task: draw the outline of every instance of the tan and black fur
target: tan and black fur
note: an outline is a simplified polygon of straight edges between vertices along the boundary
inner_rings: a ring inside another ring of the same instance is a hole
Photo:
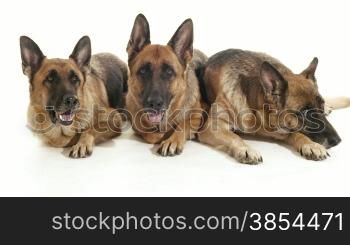
[[[81,158],[91,155],[94,144],[99,143],[120,134],[120,128],[122,121],[120,114],[116,109],[122,108],[125,102],[123,95],[126,89],[127,73],[127,66],[115,56],[107,53],[98,54],[91,56],[91,45],[89,37],[85,36],[79,41],[68,59],[50,59],[45,57],[37,44],[28,37],[22,36],[20,42],[23,71],[29,78],[30,86],[30,102],[28,110],[28,125],[43,141],[54,147],[71,147],[69,155],[73,158]]]
[[[328,155],[326,148],[333,147],[341,141],[335,130],[325,117],[325,102],[318,90],[315,73],[318,62],[316,57],[301,74],[295,74],[278,60],[265,54],[240,50],[231,49],[217,53],[208,60],[202,79],[205,95],[211,107],[209,113],[209,117],[199,136],[200,141],[226,151],[241,163],[256,164],[262,162],[262,156],[246,144],[239,135],[243,134],[270,138],[282,141],[290,145],[307,159],[316,160],[326,159]]]
[[[184,147],[186,141],[193,138],[199,127],[201,127],[202,119],[201,98],[198,81],[195,72],[196,69],[205,64],[207,57],[197,50],[193,51],[193,24],[190,19],[186,20],[177,30],[167,45],[155,45],[151,44],[148,20],[141,14],[136,17],[127,49],[129,57],[128,61],[129,69],[128,92],[126,100],[126,105],[131,118],[134,131],[139,135],[147,142],[153,144],[160,144],[159,154],[163,156],[172,156],[181,153]]]

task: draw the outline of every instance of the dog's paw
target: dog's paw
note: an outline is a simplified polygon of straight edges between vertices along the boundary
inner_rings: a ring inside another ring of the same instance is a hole
[[[172,156],[181,154],[183,150],[185,142],[182,138],[178,136],[173,134],[169,139],[162,141],[158,150],[158,154],[159,154],[162,156]]]
[[[72,146],[70,150],[69,157],[74,158],[84,158],[89,156],[92,154],[92,150],[93,146],[92,144],[87,144],[79,142],[76,145]]]
[[[263,159],[259,152],[256,151],[248,146],[243,146],[245,147],[235,148],[231,153],[236,160],[241,163],[255,165],[263,162]]]
[[[309,160],[319,161],[322,160],[326,159],[329,155],[325,147],[317,143],[312,143],[308,144],[305,144],[300,147],[299,152],[303,157]]]

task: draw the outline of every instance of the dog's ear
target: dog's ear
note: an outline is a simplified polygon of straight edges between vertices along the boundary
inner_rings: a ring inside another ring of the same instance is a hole
[[[28,76],[30,77],[34,75],[36,71],[40,68],[42,62],[45,57],[39,47],[33,40],[26,36],[21,36],[20,39],[20,45],[21,53],[22,65],[23,73]]]
[[[130,38],[127,47],[128,59],[129,61],[133,59],[145,46],[151,43],[150,38],[150,31],[149,24],[146,18],[143,14],[139,14],[135,19]]]
[[[193,53],[193,23],[191,19],[187,19],[182,23],[168,43],[168,44],[174,51],[180,61],[183,65],[186,65],[192,59]]]
[[[271,102],[275,102],[283,104],[285,100],[285,97],[288,86],[288,83],[284,78],[277,70],[277,69],[267,62],[264,62],[261,67],[260,76],[260,81],[264,91],[265,97],[273,101],[269,101]]]
[[[76,45],[72,53],[69,57],[69,58],[73,59],[78,66],[82,71],[86,71],[86,70],[89,66],[91,58],[91,42],[89,37],[87,36],[85,36],[81,38]]]
[[[316,79],[315,74],[318,64],[318,59],[316,56],[309,65],[301,74],[302,75],[308,79],[311,79],[316,82]]]

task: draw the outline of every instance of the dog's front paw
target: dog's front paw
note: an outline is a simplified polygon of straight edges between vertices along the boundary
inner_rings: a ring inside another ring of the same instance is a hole
[[[307,159],[310,160],[318,161],[326,159],[329,155],[325,147],[317,143],[312,143],[308,144],[305,144],[300,147],[299,151],[302,156]]]
[[[69,157],[74,158],[84,158],[90,156],[92,153],[93,144],[89,144],[78,142],[76,145],[72,146],[70,150]]]
[[[263,159],[259,152],[256,151],[248,146],[244,146],[242,147],[236,148],[232,150],[231,154],[237,161],[241,163],[255,165],[263,162]]]
[[[182,137],[175,134],[174,134],[171,136],[166,140],[162,141],[158,150],[158,153],[162,156],[172,156],[181,154],[183,150],[185,142],[185,140],[181,138]]]

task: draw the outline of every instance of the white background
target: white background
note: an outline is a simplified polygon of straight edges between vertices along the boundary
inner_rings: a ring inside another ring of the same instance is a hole
[[[194,20],[195,31],[195,46],[209,55],[228,48],[239,48],[265,52],[278,58],[297,73],[303,70],[316,55],[320,61],[317,73],[320,90],[324,96],[349,95],[350,19],[348,1],[218,1],[149,1],[90,1],[21,1],[14,0],[0,3],[0,20],[1,120],[0,195],[5,196],[350,196],[350,164],[348,158],[350,142],[349,116],[350,110],[335,111],[329,118],[344,140],[340,145],[330,150],[331,158],[322,162],[306,161],[284,146],[274,143],[248,141],[251,145],[261,152],[265,162],[258,166],[248,166],[240,164],[224,154],[195,142],[188,142],[182,155],[170,158],[163,158],[152,153],[153,146],[144,143],[129,131],[121,137],[95,148],[93,156],[88,159],[72,160],[62,154],[63,150],[42,145],[26,127],[26,111],[29,101],[28,82],[21,70],[19,35],[27,35],[36,41],[48,57],[67,57],[80,37],[87,34],[92,38],[93,53],[105,51],[111,52],[126,60],[125,50],[135,16],[142,11],[150,22],[152,43],[166,44],[181,22],[190,17]]]

